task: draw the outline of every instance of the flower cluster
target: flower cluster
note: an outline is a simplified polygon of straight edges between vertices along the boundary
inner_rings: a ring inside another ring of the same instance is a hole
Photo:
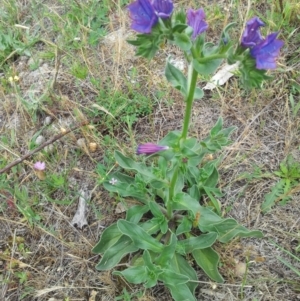
[[[276,68],[276,60],[279,55],[280,50],[284,43],[283,41],[277,40],[278,32],[273,33],[269,34],[264,40],[260,32],[260,27],[264,26],[264,24],[258,17],[254,17],[246,23],[246,27],[243,33],[242,38],[241,45],[245,48],[250,48],[250,53],[252,57],[256,59],[256,69],[263,69],[267,70]]]
[[[171,0],[138,0],[127,6],[130,13],[130,17],[132,21],[131,28],[136,31],[142,33],[150,33],[153,26],[157,24],[159,18],[168,18],[171,16],[173,9],[173,4]]]

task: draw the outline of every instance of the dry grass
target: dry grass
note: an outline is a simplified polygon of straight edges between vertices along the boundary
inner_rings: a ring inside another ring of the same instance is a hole
[[[35,45],[33,57],[38,58],[40,52],[55,51],[54,60],[43,60],[35,71],[30,70],[30,63],[24,55],[11,63],[11,72],[19,76],[18,91],[0,87],[0,135],[9,137],[11,143],[0,142],[1,155],[8,163],[27,153],[29,141],[41,128],[46,117],[51,116],[51,125],[41,133],[47,139],[60,132],[62,128],[68,128],[85,120],[91,121],[91,127],[82,127],[54,144],[54,152],[49,154],[39,153],[19,165],[17,169],[8,173],[8,177],[18,185],[31,187],[39,182],[32,169],[32,162],[39,160],[47,160],[47,172],[66,175],[67,179],[66,189],[69,193],[56,192],[50,197],[60,201],[73,201],[66,205],[48,201],[42,192],[38,195],[29,195],[30,203],[34,205],[43,223],[30,224],[15,205],[16,197],[4,191],[0,195],[1,201],[9,205],[0,214],[0,299],[10,301],[20,300],[27,293],[22,300],[52,301],[57,300],[113,300],[125,288],[130,292],[136,292],[142,287],[134,287],[112,276],[110,272],[99,272],[94,269],[99,257],[90,252],[105,228],[124,215],[114,213],[117,201],[101,188],[95,169],[97,162],[103,162],[110,149],[117,148],[130,153],[138,142],[159,141],[169,130],[180,129],[184,108],[180,94],[169,87],[163,76],[165,58],[171,53],[172,57],[180,58],[178,51],[172,47],[165,47],[151,63],[134,56],[134,49],[125,42],[130,34],[126,12],[119,8],[110,13],[109,35],[96,47],[87,47],[74,51],[60,49],[51,44],[53,36],[50,20],[46,18],[39,24],[33,24],[33,28],[40,25],[45,42]],[[232,135],[233,144],[224,150],[220,184],[225,195],[221,200],[225,213],[249,228],[262,230],[266,236],[262,239],[250,239],[236,240],[227,245],[217,245],[222,259],[221,271],[227,281],[224,285],[214,284],[199,270],[198,300],[277,300],[296,301],[300,295],[299,277],[279,261],[276,257],[285,255],[269,240],[275,241],[293,254],[299,242],[300,224],[299,190],[294,193],[291,201],[286,206],[276,206],[270,213],[262,215],[259,207],[276,178],[260,178],[250,181],[241,177],[242,173],[253,172],[253,167],[258,165],[263,172],[277,171],[280,162],[290,153],[300,161],[299,142],[299,114],[293,117],[289,104],[291,78],[300,84],[299,65],[300,59],[295,52],[300,46],[299,37],[297,43],[286,45],[280,64],[283,71],[276,73],[274,81],[265,85],[264,89],[247,93],[240,89],[236,78],[231,79],[225,86],[207,94],[204,99],[195,103],[191,128],[191,133],[198,138],[204,138],[220,115],[224,118],[226,126],[236,125],[237,131]],[[108,87],[112,91],[128,91],[128,85],[133,79],[140,88],[140,93],[148,96],[155,104],[152,114],[140,118],[131,129],[116,119],[113,130],[100,118],[89,119],[88,113],[96,102],[99,91],[91,83],[91,78],[100,78],[102,87]],[[75,213],[80,188],[93,193],[87,211],[88,226],[80,230],[70,223]],[[226,23],[237,17],[230,11],[229,0],[212,4],[227,15],[214,17],[210,10],[211,26],[208,34],[213,40],[221,30],[215,24]],[[139,300],[171,300],[169,293],[160,285],[146,292]],[[89,76],[81,81],[77,79],[70,73],[70,63],[78,61],[87,67]],[[60,2],[43,1],[46,8],[60,16],[66,8]],[[24,104],[40,97],[46,98],[35,114],[29,113]],[[174,1],[178,7],[201,6],[212,5],[210,1],[182,1]],[[18,4],[25,14],[20,17],[20,22],[26,18],[28,3],[20,0]],[[238,12],[240,25],[246,19],[244,7],[241,3]],[[237,264],[247,264],[247,271],[240,276],[236,271]],[[17,272],[26,273],[27,281],[22,285]],[[97,143],[97,149],[94,153],[88,149],[89,142]],[[84,137],[87,149],[78,146],[77,140]],[[138,77],[132,79],[129,71],[137,67]],[[111,136],[111,148],[104,143],[106,134]],[[156,98],[157,91],[165,91],[163,99]],[[287,65],[286,60],[294,56],[293,64]],[[263,4],[261,14],[267,9]]]

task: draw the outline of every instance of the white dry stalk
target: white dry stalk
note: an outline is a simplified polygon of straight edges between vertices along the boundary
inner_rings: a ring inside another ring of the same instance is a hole
[[[203,90],[213,90],[218,85],[224,85],[234,74],[234,73],[238,68],[238,63],[237,63],[230,65],[226,64],[212,77],[209,83],[207,83]]]
[[[81,229],[85,226],[88,225],[87,220],[85,215],[86,205],[86,201],[90,199],[90,194],[87,192],[81,189],[79,192],[80,196],[77,210],[71,222],[72,226],[76,226]]]

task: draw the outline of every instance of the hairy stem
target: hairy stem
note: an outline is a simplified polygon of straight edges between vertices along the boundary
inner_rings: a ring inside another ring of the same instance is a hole
[[[186,108],[185,112],[183,128],[181,138],[184,141],[187,137],[192,109],[193,102],[197,79],[198,73],[194,69],[192,64],[191,62],[189,66],[188,81],[188,93],[186,101]]]

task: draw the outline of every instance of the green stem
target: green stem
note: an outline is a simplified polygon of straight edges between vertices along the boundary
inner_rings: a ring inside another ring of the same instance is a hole
[[[184,141],[187,137],[192,109],[192,108],[196,86],[197,79],[198,73],[194,69],[192,64],[191,62],[189,66],[188,79],[188,94],[186,100],[186,108],[185,112],[183,128],[181,138]]]
[[[174,169],[174,172],[171,181],[169,191],[168,201],[166,205],[167,209],[167,215],[168,219],[171,219],[172,215],[172,206],[175,189],[176,183],[177,183],[178,175],[178,167],[177,165]]]

